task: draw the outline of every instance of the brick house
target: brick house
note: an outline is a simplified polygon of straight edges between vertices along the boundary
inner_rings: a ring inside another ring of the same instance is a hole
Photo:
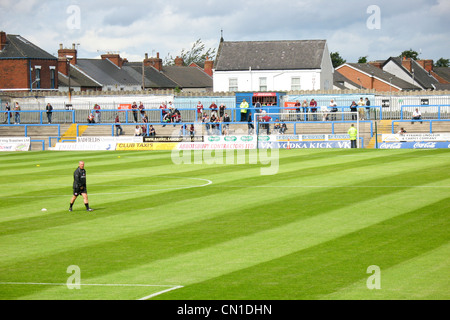
[[[0,31],[0,91],[31,91],[42,90],[46,91],[58,89],[58,59],[19,35],[13,35]]]
[[[383,92],[391,91],[395,92],[399,91],[420,90],[422,89],[420,87],[400,78],[391,73],[381,69],[381,65],[373,63],[344,63],[336,68],[335,70],[354,83],[356,83],[362,89],[374,89],[377,91],[385,91]]]

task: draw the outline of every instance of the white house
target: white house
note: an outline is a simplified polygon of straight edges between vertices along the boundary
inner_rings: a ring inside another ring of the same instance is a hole
[[[243,41],[237,42],[221,41],[213,69],[213,84],[215,92],[264,91],[321,90],[333,89],[333,68],[326,40],[298,40],[294,41]]]

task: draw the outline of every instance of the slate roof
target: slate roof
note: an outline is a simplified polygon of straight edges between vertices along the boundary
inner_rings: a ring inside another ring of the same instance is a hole
[[[206,73],[202,70],[197,67],[175,66],[163,66],[162,71],[167,77],[177,83],[179,87],[187,89],[192,88],[200,88],[213,89],[213,78]]]
[[[442,78],[448,82],[450,82],[450,67],[434,67],[433,70],[438,76]]]
[[[57,60],[57,58],[32,43],[19,35],[6,34],[6,45],[4,49],[0,53],[0,59],[36,59],[45,60],[43,59],[52,60]]]
[[[411,59],[411,65],[414,72],[414,80],[421,86],[425,89],[434,89],[433,85],[434,85],[440,82],[432,76],[418,63],[415,60]],[[412,73],[406,68],[402,65],[402,57],[390,57],[384,64],[384,65],[391,61],[398,65],[409,77],[413,77]]]
[[[348,65],[365,73],[371,76],[373,73],[373,76],[382,80],[388,83],[392,83],[392,85],[400,88],[403,90],[420,90],[421,88],[399,78],[394,76],[394,75],[379,68],[368,63],[346,63],[343,65]],[[338,66],[337,70],[340,68]]]
[[[138,81],[133,77],[125,70],[118,67],[113,63],[107,60],[99,59],[77,59],[77,67],[104,86],[113,85],[136,86],[141,86],[141,81]]]
[[[326,44],[326,40],[297,40],[293,41],[246,41],[234,42],[224,41],[220,43],[214,67],[216,71],[230,71],[249,70],[250,67],[253,70],[287,70],[310,69],[320,69]]]
[[[93,87],[97,88],[102,87],[102,85],[88,77],[87,75],[77,69],[77,68],[70,65],[70,83],[71,87],[85,87],[83,88]],[[68,77],[63,74],[59,71],[58,81],[60,86],[67,86],[67,88],[69,84]]]
[[[145,88],[166,89],[174,89],[179,86],[179,85],[151,66],[144,67],[145,79]],[[142,62],[124,62],[122,68],[130,74],[134,79],[140,83],[142,83]]]

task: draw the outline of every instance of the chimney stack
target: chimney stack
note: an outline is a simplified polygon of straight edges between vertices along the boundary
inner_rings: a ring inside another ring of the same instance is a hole
[[[103,60],[107,59],[111,61],[113,63],[120,68],[122,68],[123,63],[123,59],[121,58],[119,54],[109,53],[101,55],[101,57]]]
[[[410,73],[412,69],[412,65],[411,60],[410,58],[403,57],[402,62],[402,66],[406,68]]]
[[[418,62],[429,74],[432,70],[433,72],[433,61],[432,59],[428,59],[426,60],[417,60],[417,64]]]
[[[60,48],[58,51],[58,56],[59,60],[61,58],[67,59],[68,56],[70,56],[73,58],[69,61],[72,65],[76,65],[77,63],[77,52],[75,44],[72,44],[72,48],[71,49],[67,48],[63,48],[63,44],[60,44]]]
[[[210,60],[209,60],[208,56],[205,61],[204,70],[204,72],[211,76],[213,76],[213,70],[212,72],[214,61]]]
[[[148,54],[146,52],[145,57],[145,58],[143,62],[144,64],[144,66],[152,66],[159,71],[162,71],[162,59],[160,59],[159,52],[157,52],[157,54],[156,58],[148,58]]]
[[[4,31],[0,31],[0,51],[1,51],[5,48],[7,40],[6,33]]]
[[[176,66],[183,66],[184,64],[183,58],[182,58],[178,56],[177,56],[174,61]]]
[[[382,66],[383,62],[377,61],[372,61],[370,62],[369,63],[369,64],[374,66],[380,69],[382,69]]]

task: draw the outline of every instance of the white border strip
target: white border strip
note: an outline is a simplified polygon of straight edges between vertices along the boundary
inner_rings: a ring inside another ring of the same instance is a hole
[[[140,284],[83,284],[81,283],[76,285],[85,286],[94,286],[117,287],[169,287],[169,288],[138,299],[136,300],[147,300],[159,295],[178,289],[185,287],[178,285],[177,286],[171,285],[162,285]],[[0,282],[0,285],[32,285],[55,286],[67,286],[67,283],[46,283],[24,282]]]

